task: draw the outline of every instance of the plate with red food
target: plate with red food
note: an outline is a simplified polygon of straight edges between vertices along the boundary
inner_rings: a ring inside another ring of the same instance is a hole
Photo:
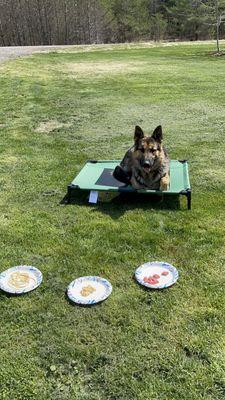
[[[155,261],[153,262],[148,262],[142,265],[136,269],[135,273],[135,277],[138,282],[142,285],[149,288],[156,289],[161,289],[169,287],[173,285],[177,281],[178,277],[178,272],[176,268],[172,265],[168,263],[164,262]]]

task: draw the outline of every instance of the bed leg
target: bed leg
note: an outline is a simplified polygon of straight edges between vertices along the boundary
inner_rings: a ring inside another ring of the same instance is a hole
[[[180,194],[186,196],[187,198],[187,206],[188,210],[191,210],[191,189],[189,188],[185,190],[182,190],[180,193]]]
[[[191,210],[191,190],[188,190],[187,193],[187,204],[188,210]]]
[[[71,203],[72,193],[74,190],[78,188],[79,190],[79,186],[71,184],[69,186],[68,184],[67,191],[67,199],[66,203],[69,204]]]
[[[67,204],[70,204],[71,200],[72,190],[71,185],[68,185],[67,192]]]

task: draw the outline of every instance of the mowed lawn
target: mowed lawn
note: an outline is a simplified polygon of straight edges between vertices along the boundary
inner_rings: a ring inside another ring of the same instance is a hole
[[[0,321],[0,400],[55,399],[88,400],[222,400],[225,396],[225,168],[225,58],[212,56],[215,45],[210,44],[155,46],[140,45],[87,47],[31,56],[0,64],[0,180],[1,194],[0,199],[1,271],[15,265],[25,264],[37,266],[43,273],[43,283],[38,289],[20,297],[13,297],[0,292]],[[72,205],[64,206],[59,205],[67,190],[67,186],[88,159],[119,159],[132,143],[135,124],[151,133],[158,124],[162,124],[167,148],[172,159],[188,159],[190,163],[190,176],[193,193],[192,210],[188,212],[185,199],[160,202],[153,198],[117,199],[110,203],[88,204],[87,195],[77,197]],[[72,280],[82,275],[99,275],[109,279],[113,286],[113,293],[104,303],[91,308],[74,306],[67,301],[65,289]],[[136,268],[146,261],[163,260],[176,265],[180,275],[176,286],[162,291],[143,290],[132,277]]]

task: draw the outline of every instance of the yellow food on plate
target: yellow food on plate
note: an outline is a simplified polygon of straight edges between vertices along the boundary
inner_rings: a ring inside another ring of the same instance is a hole
[[[80,292],[83,297],[87,297],[88,296],[97,290],[90,285],[87,286],[84,286]]]
[[[31,277],[30,276],[28,273],[24,272],[21,272],[17,271],[19,272],[14,272],[11,274],[9,279],[8,282],[9,285],[14,287],[18,289],[26,287],[30,282]]]

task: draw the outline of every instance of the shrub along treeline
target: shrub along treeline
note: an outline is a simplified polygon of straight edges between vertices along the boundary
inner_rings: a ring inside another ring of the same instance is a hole
[[[16,45],[63,44],[79,44],[134,41],[139,40],[160,40],[164,39],[175,40],[192,40],[211,39],[216,37],[216,32],[219,32],[220,38],[225,37],[225,0],[0,0],[0,46]]]

